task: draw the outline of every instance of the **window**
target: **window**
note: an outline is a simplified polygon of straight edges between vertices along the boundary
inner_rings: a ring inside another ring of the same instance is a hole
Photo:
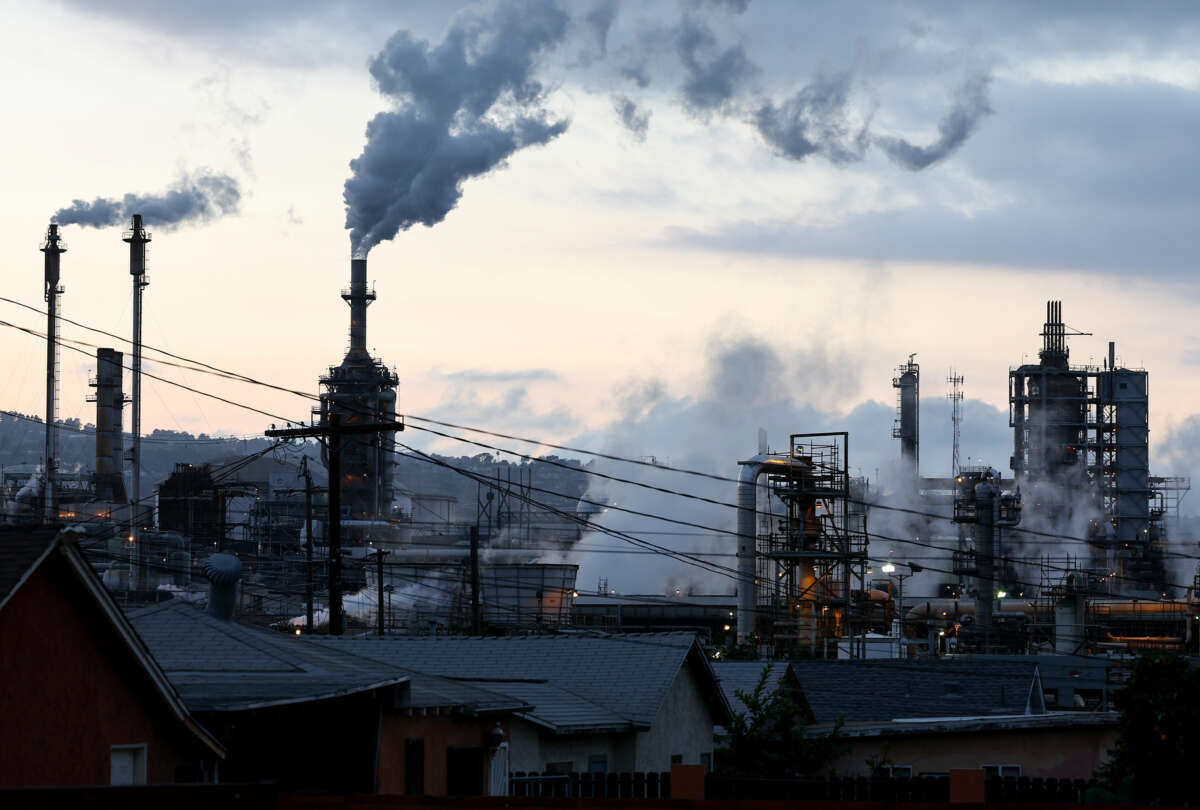
[[[589,756],[588,761],[588,772],[594,774],[606,774],[608,770],[607,754],[594,754]]]
[[[678,764],[682,764],[683,758],[681,754],[672,754],[671,757],[671,765]]]
[[[985,773],[986,778],[1005,778],[1010,777],[1019,778],[1021,775],[1021,766],[1013,764],[997,765],[985,765],[981,766]]]
[[[146,757],[147,747],[144,743],[135,745],[120,745],[112,746],[110,750],[110,785],[146,785]]]
[[[712,756],[711,752],[702,752],[700,755],[700,764],[705,767],[706,771],[711,771],[712,765]]]

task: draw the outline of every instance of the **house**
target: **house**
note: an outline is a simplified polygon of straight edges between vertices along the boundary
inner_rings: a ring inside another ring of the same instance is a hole
[[[78,532],[48,528],[0,527],[0,700],[0,786],[49,786],[163,783],[214,781],[225,748],[190,712],[149,652],[103,587],[76,544]]]
[[[531,708],[520,699],[360,657],[338,647],[311,643],[305,638],[250,626],[174,600],[131,612],[130,619],[189,708],[228,748],[222,778],[227,781],[276,781],[286,790],[425,795],[478,795],[507,786],[505,730],[513,713]]]
[[[564,634],[494,637],[374,636],[352,638],[314,637],[312,643],[348,651],[360,657],[437,676],[509,696],[532,707],[516,714],[508,726],[511,771],[531,772],[641,772],[670,770],[672,764],[712,764],[713,725],[724,725],[730,718],[730,708],[694,632],[613,635],[581,632]]]
[[[945,775],[956,769],[980,769],[997,776],[1089,778],[1103,762],[1116,737],[1117,714],[1105,711],[1048,712],[1038,657],[995,656],[932,660],[796,661],[775,664],[788,672],[772,675],[773,682],[786,677],[797,690],[795,697],[812,734],[829,734],[836,728],[842,751],[831,765],[831,771],[844,776],[883,774],[899,776]],[[734,688],[752,689],[765,662],[718,664],[722,687],[731,692]]]

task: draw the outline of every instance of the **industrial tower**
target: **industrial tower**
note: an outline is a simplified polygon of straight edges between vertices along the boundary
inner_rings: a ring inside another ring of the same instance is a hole
[[[1163,520],[1166,509],[1151,507],[1167,500],[1174,479],[1153,479],[1165,489],[1157,492],[1149,473],[1148,414],[1148,372],[1117,366],[1114,342],[1108,343],[1108,355],[1101,367],[1070,365],[1067,336],[1089,334],[1071,330],[1063,323],[1061,302],[1050,301],[1042,334],[1044,340],[1038,364],[1023,365],[1010,372],[1010,424],[1014,432],[1014,451],[1011,464],[1018,485],[1024,490],[1026,503],[1058,529],[1067,532],[1073,520],[1087,519],[1091,527],[1088,539],[1092,552],[1091,569],[1114,574],[1121,590],[1156,592],[1166,591],[1166,573],[1163,561]]]
[[[340,414],[342,426],[395,422],[397,375],[369,353],[366,342],[368,305],[376,298],[375,291],[367,286],[366,259],[351,259],[351,284],[340,296],[350,305],[349,349],[340,365],[329,368],[328,374],[320,378],[322,390],[318,412],[320,424],[326,425],[331,414]],[[393,495],[392,479],[394,439],[390,433],[348,436],[342,443],[341,460],[342,519],[358,521],[387,520],[391,514]]]

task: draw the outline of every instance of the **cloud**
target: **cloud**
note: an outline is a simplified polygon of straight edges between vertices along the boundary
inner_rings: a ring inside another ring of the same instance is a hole
[[[952,108],[938,124],[939,138],[927,146],[915,145],[900,137],[876,137],[875,142],[894,162],[914,171],[926,168],[944,159],[960,147],[975,130],[983,118],[992,113],[988,93],[991,77],[987,74],[977,74],[968,78],[958,90]]]
[[[497,370],[467,369],[440,374],[442,378],[457,382],[475,384],[503,384],[519,382],[523,383],[548,381],[553,382],[561,380],[561,375],[557,372],[549,369],[539,368],[537,369],[507,370]]]
[[[635,102],[626,96],[618,95],[613,98],[614,109],[622,123],[637,142],[644,142],[647,135],[651,113],[647,110],[641,110]]]
[[[848,71],[832,75],[818,77],[778,107],[768,102],[759,107],[752,120],[765,141],[783,156],[795,160],[802,160],[811,154],[821,154],[835,164],[844,164],[861,160],[870,141],[868,132],[869,120],[855,131],[849,126],[847,106],[851,87],[851,76]]]
[[[695,14],[684,14],[675,35],[677,51],[686,73],[681,89],[685,107],[694,114],[702,115],[725,108],[732,102],[746,81],[758,73],[758,68],[750,61],[742,43],[720,48],[714,33],[706,22]]]
[[[525,3],[502,2],[489,13],[470,11],[456,17],[439,46],[431,46],[406,31],[397,32],[369,65],[378,89],[394,102],[395,109],[377,114],[367,125],[367,142],[361,155],[350,162],[352,174],[345,184],[346,221],[354,255],[365,255],[373,246],[417,224],[432,226],[443,220],[461,199],[464,181],[500,167],[519,149],[549,142],[567,129],[567,120],[552,118],[544,105],[545,88],[532,76],[537,59],[563,41],[569,17],[553,0],[534,0]]]
[[[188,175],[184,175],[165,191],[157,194],[125,194],[120,199],[98,197],[90,201],[75,199],[70,206],[59,209],[53,216],[54,221],[62,225],[76,224],[95,228],[119,225],[128,220],[133,213],[142,214],[146,225],[169,230],[186,224],[205,223],[217,218],[238,212],[241,195],[241,191],[238,181],[230,175],[201,171]]]

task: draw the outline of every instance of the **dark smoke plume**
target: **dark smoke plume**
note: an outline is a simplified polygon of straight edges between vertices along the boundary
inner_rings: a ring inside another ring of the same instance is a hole
[[[935,142],[927,146],[919,146],[897,137],[879,137],[874,139],[891,160],[911,170],[921,170],[947,157],[966,141],[984,117],[992,112],[988,92],[991,77],[986,74],[978,74],[969,78],[959,89],[951,109],[938,125],[939,137]]]
[[[146,224],[167,230],[191,223],[203,223],[230,214],[237,213],[241,197],[241,191],[238,181],[229,175],[201,172],[183,177],[164,193],[153,195],[126,194],[120,199],[98,197],[91,201],[76,199],[71,205],[58,210],[52,217],[60,225],[76,224],[96,228],[121,225],[135,213],[143,214]]]
[[[754,123],[764,139],[782,155],[795,160],[801,160],[813,153],[820,153],[834,164],[844,164],[861,160],[870,141],[867,123],[853,133],[846,120],[847,103],[851,86],[851,77],[848,72],[829,77],[819,77],[778,107],[769,102],[760,107],[754,115]]]
[[[465,181],[501,166],[513,153],[525,147],[547,143],[567,129],[568,121],[552,119],[543,105],[545,90],[532,76],[538,57],[556,47],[565,38],[570,18],[554,0],[504,1],[490,14],[466,12],[455,19],[441,44],[433,47],[401,30],[369,64],[377,88],[395,102],[395,109],[377,114],[367,125],[367,142],[361,155],[350,162],[352,175],[345,183],[344,194],[353,255],[364,256],[375,245],[418,223],[433,227],[458,204]]]
[[[630,132],[636,141],[644,142],[647,135],[651,111],[641,110],[634,101],[626,96],[620,95],[613,98],[614,108],[622,123]]]

